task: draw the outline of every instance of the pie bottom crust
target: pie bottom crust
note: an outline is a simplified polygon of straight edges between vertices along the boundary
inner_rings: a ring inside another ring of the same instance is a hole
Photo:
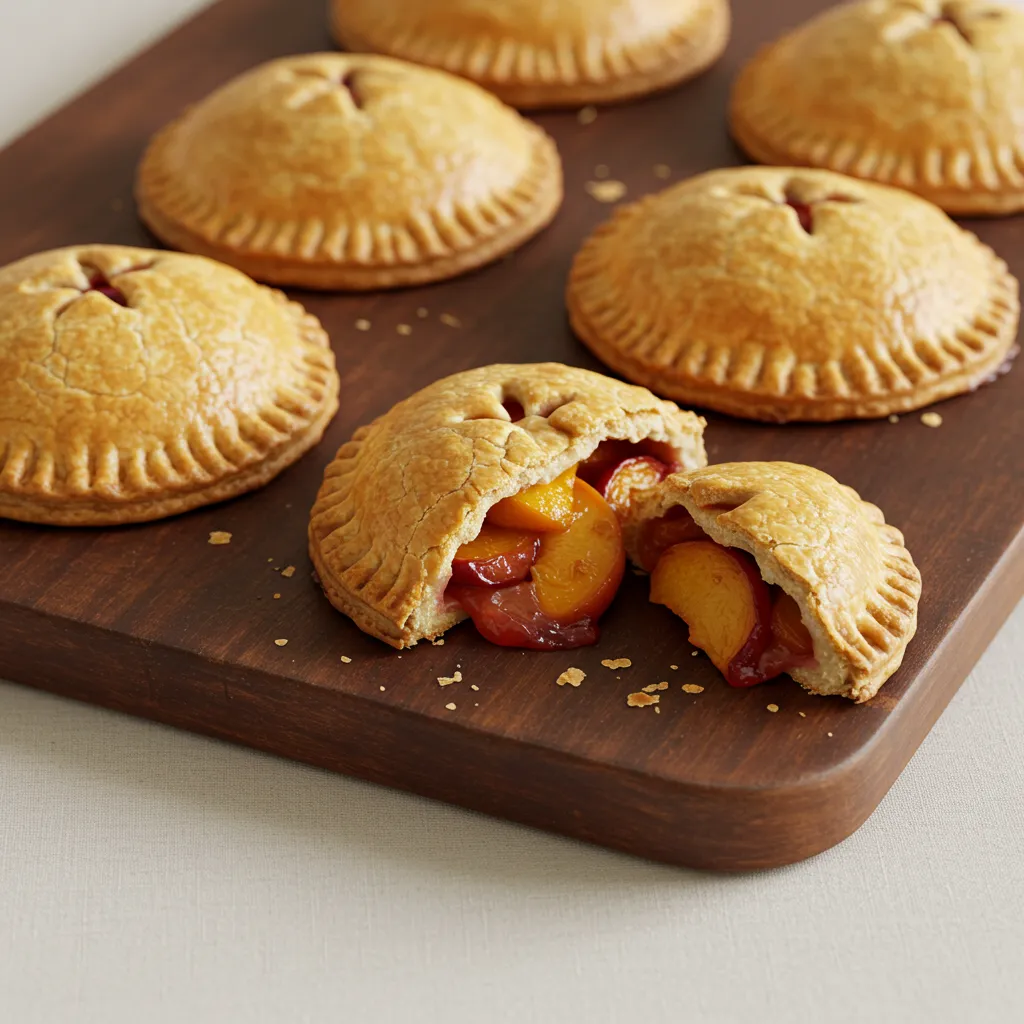
[[[416,46],[397,52],[388,51],[391,55],[415,62],[427,63],[471,79],[509,105],[521,109],[563,108],[582,105],[618,103],[670,88],[697,76],[713,65],[723,53],[729,40],[731,25],[731,14],[727,3],[714,4],[686,41],[686,49],[666,44],[647,70],[632,69],[625,75],[588,81],[554,80],[543,82],[493,78],[487,72],[472,75],[464,65],[464,46],[453,47],[451,54],[439,53],[430,39],[418,40],[425,51],[421,54]],[[379,48],[368,38],[352,31],[343,31],[335,18],[332,29],[336,41],[347,50],[354,52],[371,52]],[[621,54],[617,63],[629,63]],[[429,49],[430,60],[423,59]]]
[[[863,393],[850,396],[783,394],[741,390],[729,381],[727,368],[721,371],[720,379],[688,377],[634,358],[630,351],[638,340],[628,318],[617,318],[614,330],[598,327],[586,313],[576,291],[583,291],[584,277],[599,273],[599,268],[574,269],[567,296],[571,326],[579,338],[601,361],[631,381],[677,401],[741,417],[771,422],[804,421],[829,421],[860,418],[876,418],[895,413],[911,411],[975,389],[996,378],[1009,359],[1014,358],[1019,319],[1018,285],[1005,263],[989,250],[994,284],[985,307],[980,310],[971,326],[956,333],[956,341],[969,349],[971,358],[955,368],[911,382],[911,388],[874,394]],[[578,276],[581,288],[574,286]]]
[[[278,445],[262,454],[253,448],[255,461],[226,472],[205,484],[190,487],[188,483],[174,491],[154,489],[152,496],[124,500],[60,494],[47,498],[37,494],[0,491],[0,517],[42,525],[106,527],[153,521],[233,498],[263,486],[299,459],[319,442],[339,407],[339,378],[331,360],[326,357],[321,364],[311,365],[311,380],[323,389],[315,415]],[[308,342],[330,353],[328,337],[318,321],[280,293],[273,294],[296,317],[298,329]],[[194,455],[195,473],[213,474],[203,464],[203,457]],[[218,448],[218,461],[231,463],[230,455]],[[5,466],[0,461],[0,475]]]
[[[489,263],[518,248],[551,222],[560,207],[563,195],[561,162],[553,142],[543,137],[537,140],[533,165],[529,173],[530,201],[518,208],[517,214],[504,229],[478,239],[467,248],[413,262],[384,265],[332,262],[327,259],[308,259],[298,255],[250,251],[213,241],[196,233],[162,210],[151,194],[146,175],[141,178],[136,197],[140,218],[157,237],[175,249],[209,257],[239,269],[254,279],[274,285],[325,290],[359,291],[407,287],[451,278]]]
[[[852,139],[828,135],[810,135],[784,115],[772,117],[775,137],[796,138],[798,146],[774,145],[755,129],[753,112],[745,110],[745,104],[734,101],[729,114],[730,131],[738,145],[754,160],[764,165],[813,167],[835,171],[868,181],[904,189],[927,199],[948,213],[956,215],[1002,216],[1024,211],[1024,170],[1004,171],[1001,176],[996,169],[1001,160],[986,149],[941,155],[936,149],[934,156],[913,153],[885,154]],[[950,168],[982,167],[988,168],[991,185],[968,181],[952,181]],[[1010,146],[1001,158],[1014,162]],[[867,168],[884,167],[885,173],[870,173]],[[1013,187],[1007,177],[1021,181],[1020,187]],[[1024,154],[1017,158],[1024,164]]]

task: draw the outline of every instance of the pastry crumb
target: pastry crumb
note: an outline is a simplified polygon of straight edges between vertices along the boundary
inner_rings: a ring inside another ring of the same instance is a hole
[[[833,737],[833,733],[831,732],[827,732],[827,736],[829,737]]]
[[[606,659],[602,660],[601,665],[609,669],[613,670],[631,667],[632,663],[629,658],[619,658],[617,659]]]
[[[455,683],[461,682],[463,677],[460,671],[456,670],[451,677],[446,677],[442,676],[437,678],[439,685],[443,687]]]
[[[288,640],[284,638],[274,639],[274,644],[279,647],[283,647],[288,644]]]
[[[379,689],[381,692],[385,692],[386,688],[384,685],[380,685]]]
[[[455,315],[448,313],[442,313],[439,317],[439,321],[445,325],[454,328],[458,328],[462,326],[461,320]]]
[[[208,542],[211,545],[217,546],[230,544],[232,539],[232,533],[225,531],[210,531]]]
[[[806,718],[806,713],[802,712],[798,712],[798,715],[803,718]]]
[[[456,710],[457,706],[454,702],[450,702],[445,705],[446,710],[452,711]]]
[[[631,707],[643,707],[659,703],[661,697],[656,694],[650,694],[643,692],[635,692],[627,695],[627,705]]]
[[[272,598],[276,600],[281,598],[281,594],[279,593],[274,593]]]
[[[767,710],[771,713],[777,713],[779,710],[779,705],[772,703],[767,704]]]
[[[346,656],[342,655],[339,660],[343,663],[348,664],[352,662],[351,657]]]
[[[691,657],[696,657],[699,655],[699,651],[695,650],[691,652]]]
[[[609,167],[604,164],[597,164],[594,169],[594,177],[598,179],[606,179],[609,177],[610,171]]]
[[[682,685],[682,690],[691,694],[697,694],[703,692],[705,688],[698,684],[687,683]]]
[[[900,418],[897,414],[893,413],[888,416],[888,423],[894,424],[899,422]]]
[[[295,573],[296,569],[294,565],[289,565],[281,570],[281,576],[287,578],[291,578]]]
[[[661,681],[663,682],[653,683],[646,686],[642,687],[643,692],[651,693],[666,690],[669,685],[667,681]]]
[[[418,307],[416,311],[417,318],[424,319],[428,317],[429,313],[428,309],[425,307]]]
[[[937,428],[941,426],[943,422],[942,416],[936,412],[926,412],[921,415],[920,419],[923,425],[933,428]]]
[[[668,179],[671,175],[671,168],[665,164],[656,164],[653,168],[654,176],[663,180]]]
[[[661,710],[660,708],[661,707],[656,705],[654,708],[654,712],[659,715]]]
[[[586,673],[577,667],[570,667],[561,673],[556,680],[557,685],[562,686],[567,684],[578,688],[586,677]]]
[[[679,665],[673,664],[671,666],[670,664],[670,669],[674,671],[678,670]]]
[[[431,640],[431,644],[435,646],[443,646],[446,640],[442,637]]]
[[[580,125],[588,125],[594,122],[598,115],[597,109],[591,105],[587,105],[580,109],[577,114],[577,120]]]
[[[585,183],[585,189],[591,197],[602,203],[616,203],[625,196],[627,188],[624,182],[614,179],[599,181],[589,181]]]
[[[371,321],[365,318],[361,318],[356,320],[354,325],[357,330],[362,331],[368,331],[371,327]]]
[[[479,691],[479,686],[476,684],[471,684],[470,688],[474,691]]]
[[[407,336],[412,334],[412,327],[407,324],[401,323],[397,325],[396,330],[399,335]]]

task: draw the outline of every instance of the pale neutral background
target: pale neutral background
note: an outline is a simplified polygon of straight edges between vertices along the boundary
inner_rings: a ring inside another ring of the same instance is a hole
[[[443,1021],[447,1024],[574,1022],[818,1024],[1009,1024],[1024,1017],[1024,605],[1014,615],[876,814],[845,844],[802,866],[746,877],[716,877],[656,866],[436,804],[0,683],[0,1021],[15,1024],[283,1024]],[[0,139],[7,139],[192,9],[202,0],[0,0]]]

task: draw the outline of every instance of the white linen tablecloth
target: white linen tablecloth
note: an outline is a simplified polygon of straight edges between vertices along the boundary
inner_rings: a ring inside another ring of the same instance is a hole
[[[0,682],[0,1023],[5,1024],[304,1024],[308,1022],[572,1022],[856,1024],[1009,1024],[1024,1017],[1024,615],[1019,607],[875,815],[852,839],[816,859],[787,869],[743,877],[718,877],[662,867]],[[7,140],[203,1],[1,0],[0,5],[0,141]]]

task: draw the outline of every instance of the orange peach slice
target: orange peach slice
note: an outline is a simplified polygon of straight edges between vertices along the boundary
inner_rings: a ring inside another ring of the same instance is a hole
[[[779,590],[772,608],[771,629],[775,642],[793,654],[804,658],[813,655],[813,642],[809,632],[803,622],[799,607],[794,599],[783,591]]]
[[[494,525],[511,529],[538,532],[562,531],[568,528],[573,518],[574,494],[573,486],[576,476],[576,467],[572,466],[550,483],[535,485],[518,494],[499,501],[488,513],[488,521]]]
[[[752,559],[743,552],[721,546],[710,540],[679,543],[665,551],[652,572],[650,598],[652,602],[666,605],[688,624],[690,642],[703,650],[732,686],[745,686],[764,680],[758,671],[758,662],[770,640],[771,596]]]
[[[604,612],[615,596],[624,572],[625,557],[620,525],[616,514],[595,489],[579,478],[574,483],[575,517],[568,529],[561,533],[542,534],[539,554],[531,573],[540,607],[551,619],[561,622],[573,622],[586,617],[596,619]]]
[[[626,513],[631,503],[634,492],[655,486],[669,473],[669,466],[652,456],[641,455],[628,458],[609,468],[604,472],[596,485],[597,489],[620,517]]]
[[[460,546],[453,560],[451,582],[457,585],[498,586],[521,581],[527,578],[538,551],[538,538],[536,534],[518,530],[511,530],[485,522],[480,533],[475,539]]]

